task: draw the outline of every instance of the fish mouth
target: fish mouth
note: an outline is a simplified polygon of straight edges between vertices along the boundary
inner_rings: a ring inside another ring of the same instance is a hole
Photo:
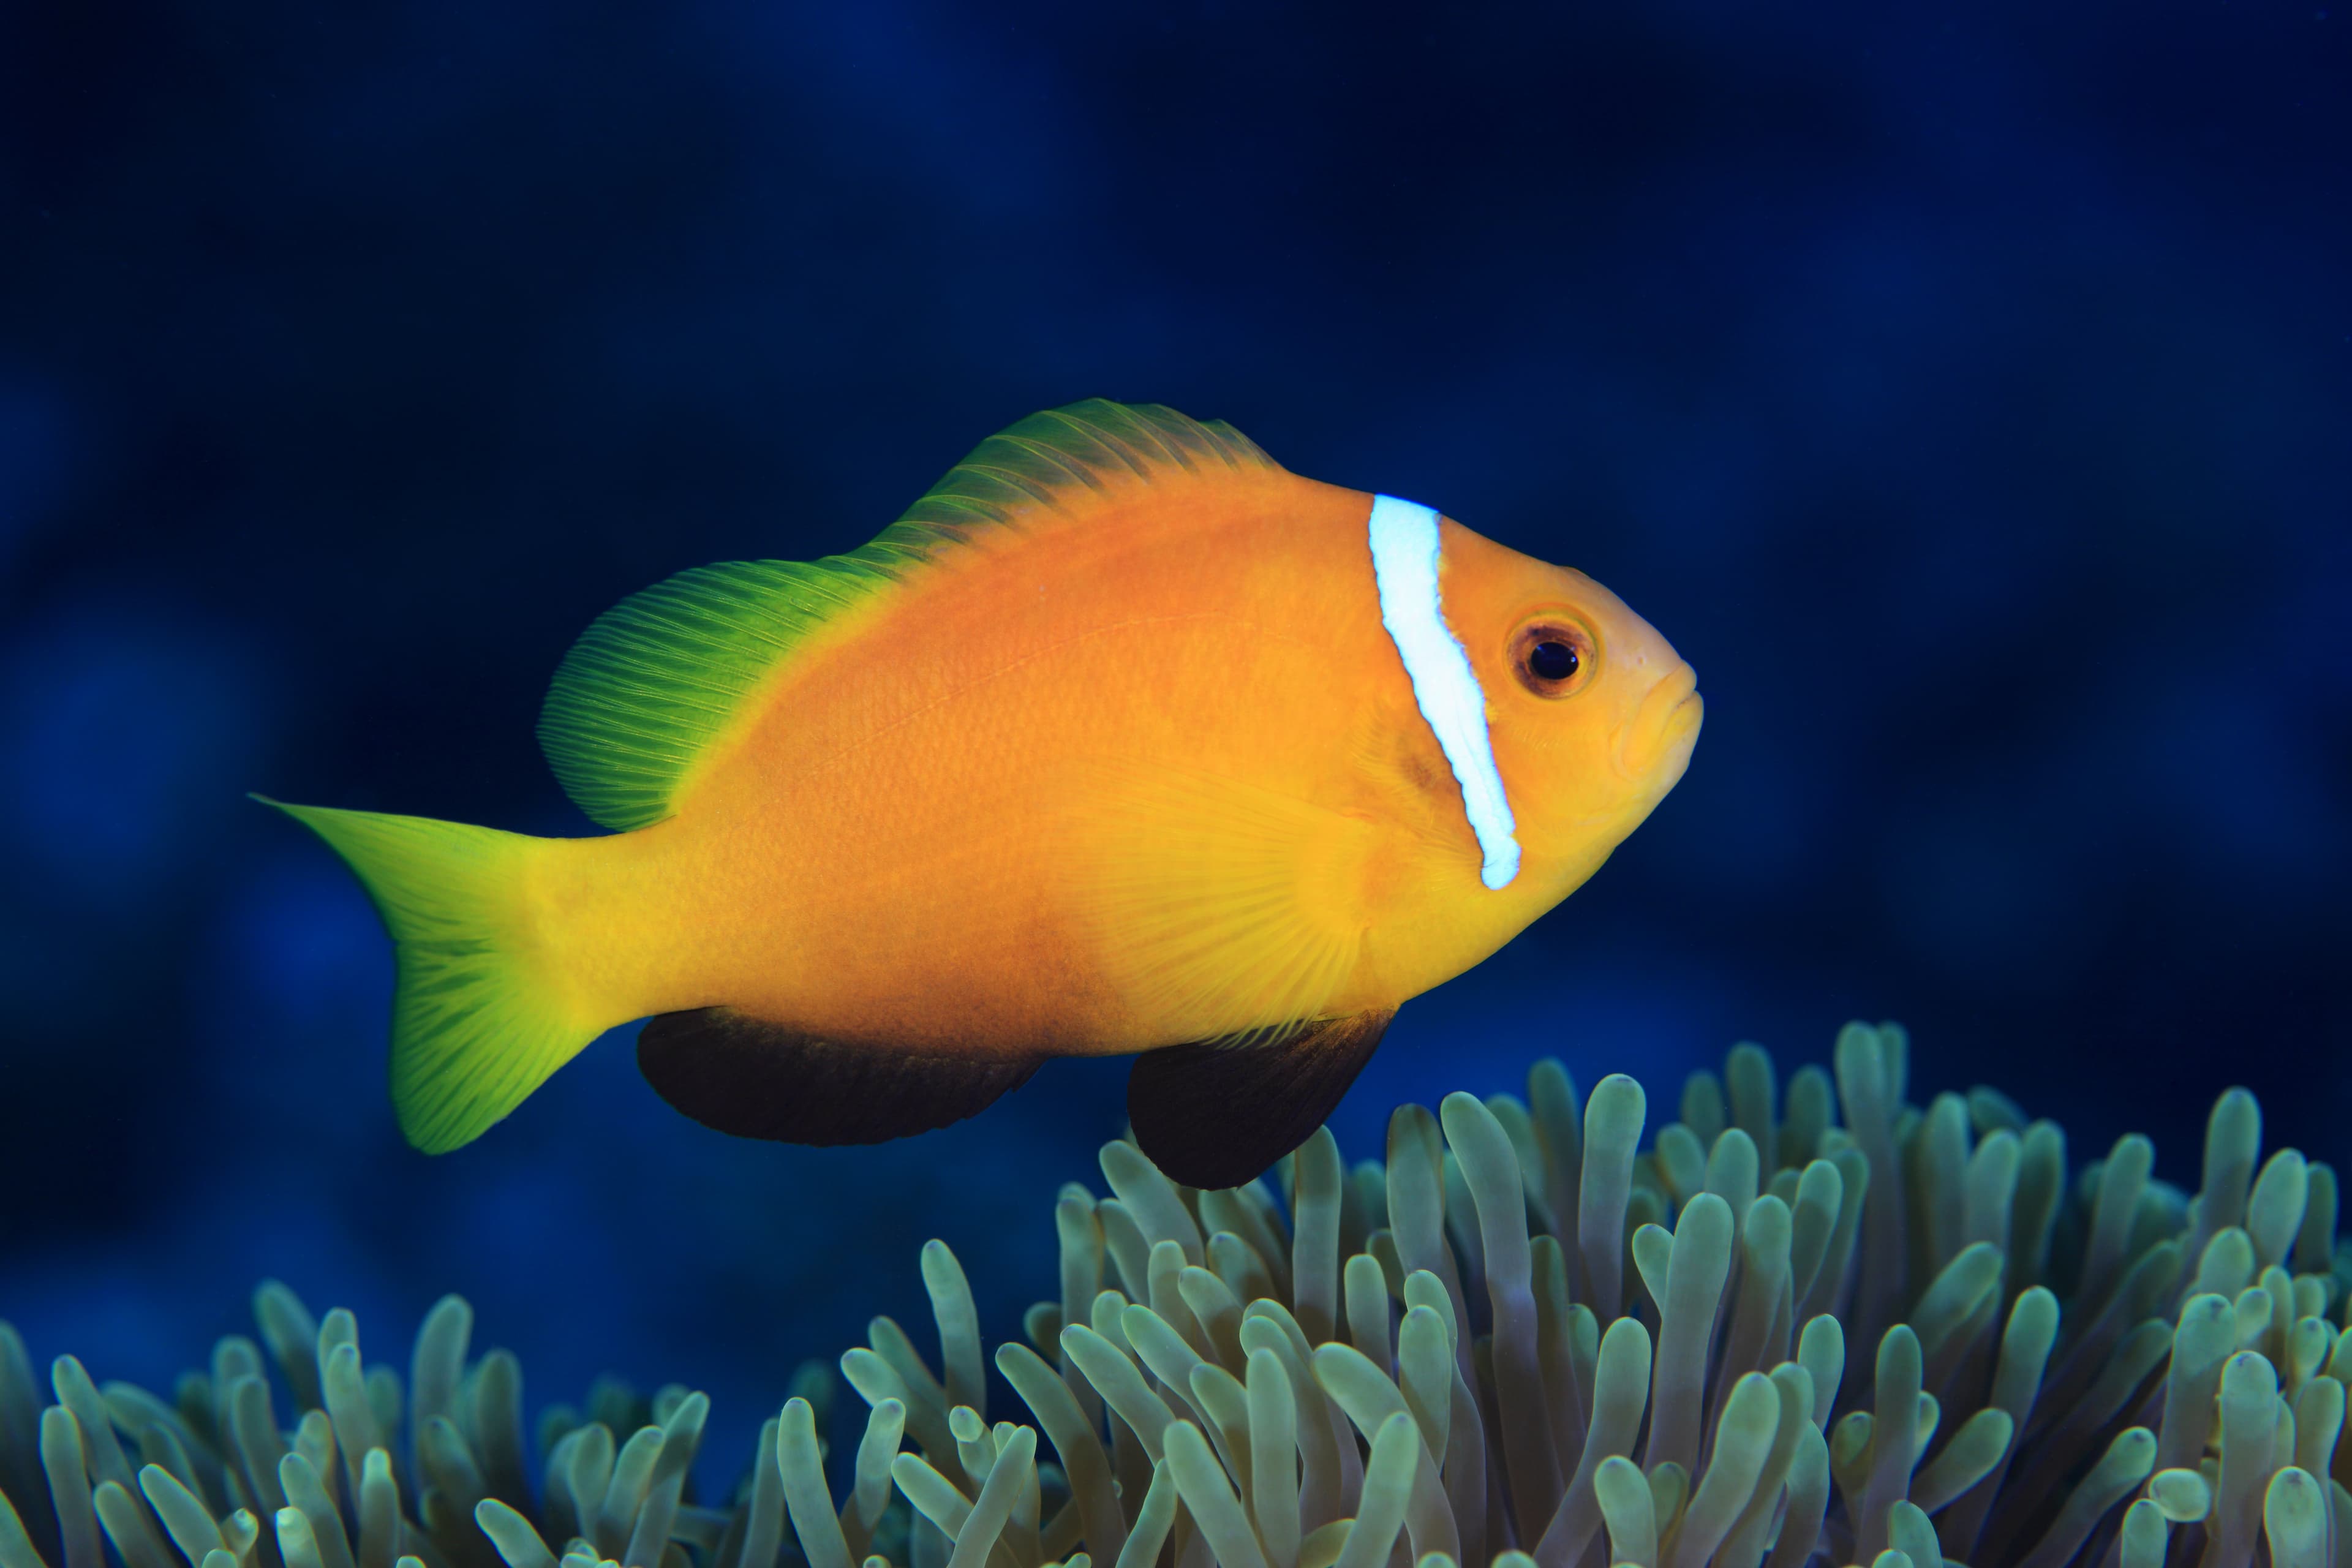
[[[1619,730],[1612,751],[1616,772],[1630,781],[1654,780],[1662,794],[1679,780],[1702,724],[1704,703],[1696,689],[1696,671],[1686,662],[1681,662],[1656,681],[1643,697],[1632,715]]]

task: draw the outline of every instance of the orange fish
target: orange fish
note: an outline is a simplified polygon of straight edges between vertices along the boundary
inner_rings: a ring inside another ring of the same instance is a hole
[[[1695,674],[1657,633],[1599,584],[1498,545],[1427,508],[1291,475],[1229,426],[1097,400],[1033,416],[985,442],[869,545],[818,563],[740,562],[689,570],[625,601],[593,624],[556,672],[539,732],[558,779],[611,837],[551,840],[415,817],[288,805],[359,874],[396,945],[390,1085],[401,1128],[419,1149],[442,1152],[478,1137],[601,1032],[642,1016],[641,1070],[677,1109],[725,1132],[805,1143],[878,1142],[975,1114],[1055,1056],[1139,1053],[1128,1100],[1139,1142],[1174,1177],[1198,1186],[1237,1185],[1296,1146],[1332,1110],[1402,1003],[1476,964],[1583,882],[1680,778],[1701,724]]]

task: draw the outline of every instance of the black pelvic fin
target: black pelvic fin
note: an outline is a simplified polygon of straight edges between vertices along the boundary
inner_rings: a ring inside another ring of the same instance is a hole
[[[1040,1059],[911,1054],[889,1047],[830,1042],[719,1007],[660,1015],[647,1021],[638,1039],[638,1064],[645,1078],[672,1107],[707,1126],[738,1136],[810,1145],[868,1144],[931,1131],[973,1115],[1033,1075]]]
[[[1172,1179],[1197,1188],[1228,1188],[1246,1184],[1303,1142],[1332,1112],[1379,1043],[1393,1014],[1393,1009],[1318,1022],[1272,1045],[1190,1044],[1150,1050],[1137,1058],[1129,1083],[1129,1115],[1141,1150]]]

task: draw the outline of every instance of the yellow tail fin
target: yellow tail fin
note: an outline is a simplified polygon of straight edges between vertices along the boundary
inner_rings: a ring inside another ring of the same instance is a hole
[[[460,1148],[504,1117],[606,1026],[581,1013],[552,965],[526,896],[529,866],[552,841],[433,819],[281,804],[256,795],[312,829],[344,859],[363,884],[395,945],[396,980],[391,1030],[390,1088],[399,1125],[414,1146],[435,1154]]]

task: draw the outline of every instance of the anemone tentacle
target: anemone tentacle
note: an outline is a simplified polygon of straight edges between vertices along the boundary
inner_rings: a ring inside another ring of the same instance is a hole
[[[1527,1092],[1398,1110],[1382,1161],[1347,1167],[1324,1130],[1263,1182],[1223,1192],[1178,1187],[1126,1142],[1103,1149],[1107,1196],[1073,1183],[1058,1195],[1059,1289],[993,1356],[1033,1422],[989,1421],[977,1314],[961,1265],[937,1241],[923,1253],[942,1371],[887,1317],[838,1366],[868,1407],[861,1441],[826,1457],[834,1373],[810,1362],[725,1506],[698,1504],[688,1486],[709,1400],[675,1386],[645,1400],[610,1381],[541,1415],[529,1464],[518,1365],[504,1351],[469,1359],[470,1308],[446,1297],[419,1330],[409,1379],[362,1363],[349,1312],[316,1317],[281,1284],[257,1290],[258,1341],[232,1335],[165,1400],[58,1357],[45,1394],[16,1331],[0,1322],[0,1568],[1375,1568],[1399,1560],[1426,1568],[1801,1568],[1811,1563],[1994,1568],[2344,1568],[2352,1563],[2352,1457],[2338,1446],[2351,1364],[2333,1170],[2287,1149],[2261,1161],[2259,1108],[2240,1089],[2216,1103],[2197,1194],[2153,1178],[2153,1150],[2136,1135],[2070,1176],[2062,1131],[1987,1089],[1907,1103],[1908,1039],[1898,1026],[1848,1026],[1831,1073],[1806,1067],[1783,1086],[1757,1046],[1685,1084],[1677,1117],[1641,1147],[1647,1098],[1631,1078],[1604,1079],[1584,1100],[1556,1060],[1530,1071]],[[272,1405],[272,1366],[298,1412],[290,1427]]]

